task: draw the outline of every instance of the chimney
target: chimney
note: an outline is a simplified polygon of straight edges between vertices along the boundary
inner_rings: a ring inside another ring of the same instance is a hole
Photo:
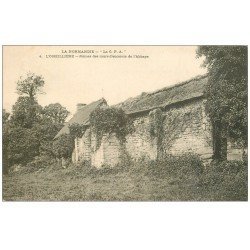
[[[77,112],[82,109],[82,108],[86,106],[86,104],[80,103],[79,102],[76,106],[77,108]]]

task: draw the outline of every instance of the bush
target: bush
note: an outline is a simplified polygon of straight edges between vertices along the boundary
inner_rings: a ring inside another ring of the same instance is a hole
[[[212,163],[207,167],[205,172],[203,176],[206,180],[206,184],[209,185],[213,185],[222,183],[227,178],[233,178],[233,179],[239,174],[245,174],[247,177],[247,165],[245,165],[243,161],[239,161],[236,160],[232,161],[225,161],[218,163],[219,162],[214,162]]]
[[[160,178],[164,178],[167,176],[172,176],[176,178],[183,179],[187,179],[194,178],[198,177],[203,173],[204,167],[202,160],[200,159],[198,155],[193,154],[189,153],[190,154],[185,154],[177,156],[170,155],[166,155],[163,159],[154,161],[150,161],[144,158],[145,159],[141,159],[134,165],[137,165],[144,169],[148,175],[154,175]]]
[[[10,165],[19,164],[25,164],[33,160],[35,156],[39,155],[39,140],[38,142],[36,131],[33,129],[29,129],[18,127],[14,127],[10,129],[9,134],[9,142],[8,146],[9,160]]]
[[[198,155],[190,153],[186,153],[188,154],[185,154],[177,156],[166,156],[163,161],[165,165],[169,166],[168,167],[167,171],[168,170],[175,174],[180,175],[187,175],[189,174],[199,176],[203,173],[204,167],[203,163],[201,159]]]
[[[202,176],[201,181],[201,186],[206,190],[209,199],[214,200],[247,200],[248,192],[248,176],[247,165],[242,161],[224,161],[219,163],[218,162],[214,162],[210,164]]]
[[[145,175],[155,180],[165,179],[166,183],[174,184],[178,186],[178,190],[183,190],[177,194],[185,200],[243,200],[247,200],[248,193],[247,180],[248,180],[247,173],[247,165],[242,161],[225,161],[220,163],[214,162],[205,167],[205,166],[199,156],[194,154],[186,154],[178,156],[168,155],[162,160],[155,160],[157,161],[150,160],[145,157],[139,159],[131,164],[129,170],[132,174]]]
[[[231,161],[225,161],[218,163],[212,163],[211,165],[214,171],[225,174],[236,174],[244,169],[245,165],[243,161],[240,161],[235,160]]]
[[[58,158],[63,158],[61,157],[68,159],[66,158],[71,158],[74,147],[74,138],[69,134],[63,134],[54,141],[53,142],[53,147],[52,145],[53,150],[53,154]]]
[[[56,164],[55,160],[48,156],[42,155],[43,156],[38,156],[32,161],[28,163],[27,164],[25,169],[29,172],[32,172],[47,168]]]
[[[152,160],[146,156],[140,158],[135,160],[125,153],[120,159],[120,161],[115,167],[111,167],[106,164],[99,169],[89,166],[86,168],[90,169],[90,168],[97,173],[101,173],[103,174],[108,173],[129,172],[133,174],[137,174],[150,176],[154,176],[158,178],[165,178],[168,176],[170,176],[181,179],[190,179],[199,177],[204,171],[204,166],[201,159],[197,155],[193,154],[186,154],[178,156],[168,155],[162,160]],[[85,169],[86,167],[85,163],[81,163],[77,166],[81,166],[82,169]]]

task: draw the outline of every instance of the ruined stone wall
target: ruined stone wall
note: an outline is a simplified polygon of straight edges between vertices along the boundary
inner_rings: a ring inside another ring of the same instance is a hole
[[[126,136],[126,142],[122,143],[114,134],[108,135],[104,135],[101,142],[97,142],[96,136],[88,129],[82,138],[77,141],[75,156],[79,161],[90,160],[92,165],[99,167],[106,165],[115,166],[120,160],[124,153],[128,154],[131,158],[136,159],[143,157],[154,160],[159,154],[159,147],[163,154],[171,154],[176,155],[190,152],[199,154],[202,158],[207,159],[211,158],[213,153],[212,146],[212,130],[210,122],[205,113],[205,100],[195,100],[184,105],[176,106],[162,112],[162,122],[161,145],[159,145],[159,141],[157,137],[152,135],[152,116],[148,114],[141,115],[133,118],[134,129],[130,134]]]
[[[157,155],[157,150],[156,139],[151,137],[150,132],[150,120],[148,115],[146,113],[146,115],[138,117],[133,119],[134,130],[131,134],[127,135],[126,140],[125,147],[128,154],[130,156],[134,159],[138,159],[142,157],[145,157],[153,160],[156,159]]]
[[[100,168],[105,163],[104,156],[104,144],[103,142],[98,146],[96,135],[93,132],[91,135],[91,165],[96,166],[94,167]]]
[[[101,142],[97,143],[96,135],[89,129],[86,130],[82,138],[75,139],[75,148],[72,157],[72,162],[80,162],[85,160],[90,161],[93,166],[100,167],[104,165],[115,166],[122,158],[125,154],[134,159],[138,159],[144,157],[153,160],[159,156],[159,149],[161,150],[163,155],[171,154],[178,155],[190,152],[198,154],[204,159],[212,159],[213,152],[212,129],[210,121],[205,112],[205,100],[201,99],[192,101],[188,103],[174,106],[162,112],[162,125],[161,144],[159,148],[159,141],[157,137],[152,135],[152,117],[151,115],[154,111],[133,118],[133,122],[134,128],[132,132],[126,136],[126,140],[123,144],[114,134],[108,135],[104,135]],[[235,146],[232,142],[228,141],[228,160],[242,159],[242,148]]]
[[[152,135],[152,121],[149,114],[135,118],[134,123],[135,131],[131,134],[127,136],[126,149],[128,153],[132,158],[137,159],[143,156],[145,156],[151,159],[156,159],[159,154],[159,151],[163,151],[162,154],[171,154],[176,155],[190,152],[198,154],[205,159],[211,158],[213,153],[212,136],[212,128],[209,119],[205,113],[205,100],[196,100],[187,104],[173,107],[167,110],[162,113],[163,120],[161,138],[157,138]],[[157,143],[157,139],[162,144]]]
[[[101,142],[98,144],[96,137],[93,132],[91,139],[91,143],[92,155],[91,162],[93,166],[100,167],[103,165],[107,165],[114,166],[119,163],[121,159],[125,154],[129,156],[134,159],[138,159],[144,157],[151,159],[156,159],[157,154],[157,150],[156,141],[150,134],[150,120],[147,114],[133,119],[134,128],[132,133],[126,136],[126,141],[122,142],[117,138],[115,134],[105,135],[102,138]]]
[[[213,151],[212,136],[212,128],[209,119],[205,113],[205,100],[196,100],[182,106],[177,106],[166,111],[163,125],[164,131],[163,148],[165,154],[171,154],[176,155],[185,153],[190,152],[198,154],[204,159],[208,159],[212,158]]]
[[[90,129],[87,129],[82,137],[83,138],[76,138],[75,141],[75,148],[73,154],[75,156],[72,156],[75,161],[75,162],[90,161],[91,159],[91,133]]]
[[[156,159],[157,155],[157,150],[156,139],[152,138],[150,134],[150,120],[147,114],[133,119],[134,128],[132,133],[126,136],[126,141],[123,143],[117,138],[115,134],[108,135],[104,135],[101,142],[99,146],[97,146],[97,141],[94,133],[91,138],[92,148],[92,155],[91,162],[94,166],[99,167],[103,165],[107,165],[114,166],[118,163],[125,154],[129,156],[134,159],[138,159],[144,157],[151,159]]]
[[[91,149],[92,153],[91,158],[91,164],[97,167],[98,168],[102,167],[104,165],[108,165],[112,167],[119,163],[120,160],[124,151],[124,147],[120,141],[118,139],[115,134],[104,135],[99,146],[96,137],[93,133],[92,135],[92,145]]]

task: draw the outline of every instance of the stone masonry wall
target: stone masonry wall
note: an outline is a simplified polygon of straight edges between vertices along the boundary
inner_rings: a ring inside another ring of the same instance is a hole
[[[83,138],[76,138],[75,141],[75,149],[73,153],[74,154],[74,158],[75,162],[90,161],[91,159],[91,134],[90,129],[87,129],[82,137]]]
[[[156,159],[157,155],[157,150],[156,139],[151,137],[150,132],[150,120],[148,115],[138,117],[133,120],[134,129],[133,133],[129,134],[126,138],[126,142],[125,144],[127,153],[134,159],[138,159],[142,157],[145,157],[153,160]]]
[[[190,152],[198,154],[205,159],[210,159],[213,153],[212,136],[212,130],[210,122],[205,112],[205,104],[204,100],[196,100],[187,104],[172,108],[163,112],[163,125],[162,144],[163,154],[171,154],[176,155]],[[134,119],[135,132],[127,136],[126,149],[128,153],[132,158],[137,159],[143,156],[145,156],[151,159],[156,159],[157,155],[157,139],[150,134],[151,126],[151,122],[148,114]]]
[[[212,136],[212,131],[211,124],[208,117],[205,113],[205,101],[203,100],[191,102],[183,106],[172,108],[165,113],[164,125],[164,141],[163,139],[164,153],[167,154],[171,154],[176,155],[185,153],[190,152],[198,154],[204,159],[208,159],[212,158],[213,151]]]
[[[163,134],[162,132],[161,149],[164,154],[171,154],[176,155],[190,152],[199,154],[203,159],[211,159],[213,151],[212,142],[212,129],[208,118],[205,113],[205,100],[194,101],[184,105],[174,107],[162,112],[162,117],[163,121],[162,125]],[[114,134],[108,135],[104,135],[99,145],[97,145],[97,141],[95,135],[88,129],[82,138],[78,139],[75,151],[75,158],[79,161],[87,160],[91,162],[92,165],[99,168],[104,165],[114,166],[118,163],[125,152],[133,159],[138,159],[142,157],[145,157],[153,160],[157,158],[159,143],[157,146],[157,138],[151,135],[152,123],[149,114],[133,118],[134,129],[132,133],[126,136],[126,142],[122,144]]]
[[[98,168],[102,167],[104,165],[114,166],[119,163],[121,157],[123,153],[123,148],[124,148],[120,142],[117,138],[115,134],[112,134],[108,135],[104,135],[100,144],[100,146],[97,145],[97,141],[95,135],[92,135],[92,146],[91,151],[92,149],[91,163]]]
[[[92,165],[99,168],[105,165],[115,166],[121,159],[125,153],[135,160],[144,157],[152,160],[156,159],[159,152],[159,140],[151,134],[152,128],[152,121],[149,114],[145,114],[133,118],[133,122],[134,128],[132,133],[126,136],[126,142],[122,144],[114,134],[103,136],[101,143],[98,147],[95,135],[91,132],[90,128],[86,130],[82,138],[75,139],[75,148],[72,157],[72,162],[90,161]],[[170,154],[177,155],[190,152],[198,154],[204,159],[212,159],[213,152],[212,129],[209,119],[205,113],[205,100],[193,100],[184,105],[177,105],[162,112],[162,117],[163,121],[162,126],[161,150],[164,155]],[[241,159],[243,150],[237,147],[228,140],[228,160]]]

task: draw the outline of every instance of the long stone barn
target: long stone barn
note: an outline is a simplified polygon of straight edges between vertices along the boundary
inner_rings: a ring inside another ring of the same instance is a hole
[[[164,154],[180,155],[187,152],[198,154],[203,160],[211,160],[213,155],[213,132],[210,120],[205,111],[205,106],[206,100],[204,94],[204,89],[207,82],[207,75],[200,76],[184,82],[149,93],[143,93],[139,96],[132,98],[114,106],[123,109],[128,116],[132,119],[134,130],[126,136],[126,139],[122,146],[115,134],[104,135],[98,148],[95,134],[91,130],[89,119],[91,112],[99,108],[104,108],[108,106],[107,102],[103,98],[87,105],[81,104],[77,104],[77,112],[59,132],[55,138],[58,138],[60,135],[69,133],[69,125],[76,123],[83,125],[87,127],[82,137],[75,139],[75,147],[72,156],[72,161],[75,163],[86,161],[90,162],[94,166],[99,168],[104,165],[115,166],[122,159],[124,152],[133,159],[139,159],[143,157],[153,160],[159,156],[159,153]],[[160,149],[159,146],[159,139],[152,135],[152,124],[160,113],[162,120],[162,127]],[[228,142],[227,149],[227,155],[228,159],[239,159],[242,154],[242,150],[235,147],[232,143]]]

